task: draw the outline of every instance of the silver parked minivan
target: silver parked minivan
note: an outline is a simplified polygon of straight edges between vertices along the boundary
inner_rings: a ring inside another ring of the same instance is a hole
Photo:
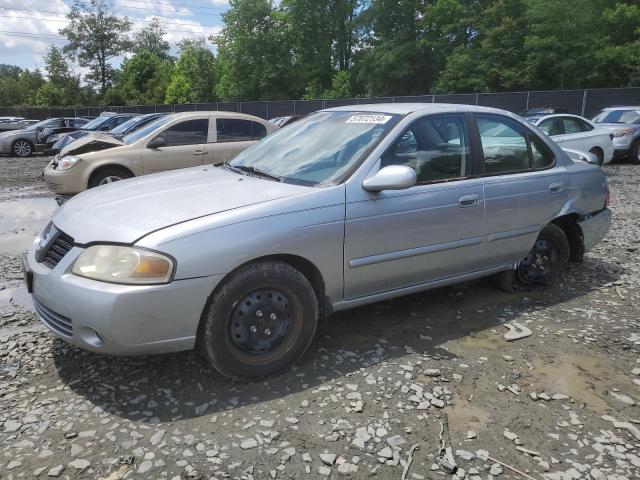
[[[127,180],[86,191],[60,207],[29,251],[24,272],[40,318],[58,337],[87,350],[120,355],[159,353],[200,347],[214,367],[228,377],[254,379],[281,372],[301,357],[311,343],[320,317],[335,311],[484,276],[496,275],[499,285],[510,291],[559,281],[569,261],[579,262],[584,254],[605,236],[611,223],[606,178],[598,165],[571,159],[543,133],[513,114],[501,110],[470,106],[437,104],[381,104],[341,107],[318,112],[270,135],[221,166],[203,166]]]

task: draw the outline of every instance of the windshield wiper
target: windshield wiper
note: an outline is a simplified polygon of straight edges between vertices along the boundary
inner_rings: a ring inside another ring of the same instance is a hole
[[[279,182],[283,182],[283,178],[272,174],[262,170],[256,168],[252,166],[238,165],[232,165],[225,160],[224,166],[233,170],[238,171],[250,173],[265,178]]]

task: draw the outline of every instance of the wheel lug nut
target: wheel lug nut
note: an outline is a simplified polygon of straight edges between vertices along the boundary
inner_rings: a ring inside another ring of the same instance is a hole
[[[256,326],[252,326],[251,325],[250,330],[252,333],[256,333],[257,332],[257,328]]]
[[[274,321],[277,320],[277,317],[275,313],[272,313],[270,316],[270,320]]]
[[[261,318],[263,317],[263,313],[262,310],[257,310],[256,313],[256,317]]]
[[[271,330],[269,329],[265,329],[264,334],[268,336],[272,335],[271,334]]]

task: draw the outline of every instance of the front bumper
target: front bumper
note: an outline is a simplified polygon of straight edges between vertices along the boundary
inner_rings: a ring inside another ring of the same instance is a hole
[[[70,271],[73,263],[83,249],[75,245],[52,270],[35,259],[38,238],[26,257],[26,268],[32,272],[33,298],[38,316],[51,332],[69,343],[90,351],[113,355],[137,355],[163,353],[190,349],[194,347],[199,322],[208,297],[221,279],[221,275],[194,279],[176,280],[169,284],[148,286],[121,285],[95,281],[74,275]]]
[[[610,229],[612,221],[612,213],[610,209],[607,208],[597,213],[583,217],[578,223],[582,230],[583,236],[583,241],[585,252],[592,249],[606,237]]]
[[[54,169],[51,163],[46,166],[43,172],[43,179],[51,191],[58,194],[65,194],[70,195],[79,193],[87,189],[88,178],[83,165],[79,162],[77,165],[67,170],[61,171]]]

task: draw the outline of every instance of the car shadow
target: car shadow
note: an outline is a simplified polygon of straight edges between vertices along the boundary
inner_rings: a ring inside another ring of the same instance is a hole
[[[557,287],[510,294],[499,291],[490,279],[484,279],[368,305],[332,315],[320,325],[315,341],[300,363],[287,373],[255,383],[241,383],[228,380],[220,375],[197,353],[190,352],[142,357],[110,357],[83,351],[60,340],[53,340],[53,358],[58,375],[70,389],[104,411],[124,418],[153,424],[194,417],[211,415],[240,407],[286,397],[348,375],[364,367],[374,366],[383,362],[402,362],[402,357],[412,351],[426,353],[436,360],[456,359],[444,346],[449,341],[478,334],[526,314],[575,300],[616,280],[625,271],[619,265],[588,256],[583,264],[572,265],[564,283]],[[496,343],[504,341],[500,335],[494,335]]]

